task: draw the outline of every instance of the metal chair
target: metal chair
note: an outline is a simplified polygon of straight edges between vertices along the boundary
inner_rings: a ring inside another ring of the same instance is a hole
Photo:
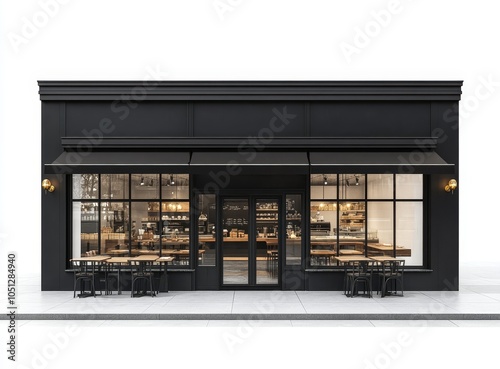
[[[149,283],[149,289],[151,297],[155,297],[155,292],[153,288],[153,279],[152,262],[148,261],[130,260],[131,270],[131,297],[145,295]],[[134,294],[134,287],[137,281],[142,281],[146,284],[142,294]]]
[[[79,297],[92,296],[96,297],[95,281],[97,273],[96,266],[96,262],[92,261],[85,261],[71,260],[72,266],[74,273],[74,299],[76,296],[76,291],[78,282],[80,282],[80,292]],[[85,293],[85,285],[87,281],[89,284],[89,293]],[[100,294],[102,294],[102,290],[100,288]]]
[[[364,288],[364,294],[368,294],[369,299],[372,297],[372,285],[373,265],[373,261],[357,261],[353,262],[350,262],[348,266],[348,270],[346,274],[346,286],[345,290],[350,289],[350,297],[354,297],[354,294],[359,284],[362,284]]]
[[[167,267],[166,263],[158,262],[153,262],[152,264],[153,284],[153,288],[156,284],[156,288],[154,288],[156,294],[158,295],[160,292],[162,278],[164,275],[166,279],[167,277]],[[168,281],[166,284],[166,292],[168,292]],[[163,265],[165,268],[164,272],[163,270]]]
[[[278,245],[273,244],[262,241],[257,241],[256,249],[265,252],[267,269],[268,273],[273,277],[277,275],[278,269]]]
[[[399,281],[401,289],[401,296],[404,296],[404,274],[405,260],[399,259],[397,260],[389,260],[382,262],[382,271],[379,275],[381,280],[381,297],[384,297],[388,293],[395,295],[397,295],[397,285]],[[386,291],[389,286],[389,282],[393,281],[393,287],[390,293]]]

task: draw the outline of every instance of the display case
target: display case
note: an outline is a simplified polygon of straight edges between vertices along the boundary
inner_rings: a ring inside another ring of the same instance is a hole
[[[189,202],[185,201],[186,202],[166,202],[162,203],[161,222],[163,238],[164,237],[168,239],[189,238],[190,217],[189,216]]]
[[[316,222],[311,222],[310,227],[311,237],[317,236],[329,236],[332,228],[331,227],[331,222],[318,221]]]

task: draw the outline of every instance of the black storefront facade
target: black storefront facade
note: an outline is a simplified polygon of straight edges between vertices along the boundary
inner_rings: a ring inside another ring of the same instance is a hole
[[[406,259],[405,290],[458,290],[458,188],[449,189],[450,180],[458,181],[458,108],[462,81],[253,81],[232,82],[144,81],[39,81],[42,104],[42,180],[48,179],[54,187],[42,191],[42,290],[73,290],[73,276],[69,259],[74,257],[100,255],[132,257],[145,254],[173,257],[168,269],[170,290],[267,289],[294,290],[342,290],[343,270],[334,257],[345,255],[385,255]]]

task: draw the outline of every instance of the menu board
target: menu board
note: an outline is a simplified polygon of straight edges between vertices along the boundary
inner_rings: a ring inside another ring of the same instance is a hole
[[[223,207],[223,227],[229,232],[234,229],[236,229],[239,231],[244,231],[245,234],[248,234],[248,203],[244,200],[239,201],[232,201],[229,203],[225,203]]]

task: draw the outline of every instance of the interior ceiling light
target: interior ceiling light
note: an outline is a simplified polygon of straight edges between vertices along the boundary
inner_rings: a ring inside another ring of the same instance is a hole
[[[324,176],[324,185],[327,185],[328,184],[327,177],[328,176]]]
[[[174,180],[174,176],[172,175],[170,175],[170,184],[173,185],[175,184]]]
[[[140,185],[143,186],[144,186],[144,177],[141,177],[141,180]]]
[[[357,176],[355,177],[356,181],[355,185],[358,186],[359,186],[359,177]]]

